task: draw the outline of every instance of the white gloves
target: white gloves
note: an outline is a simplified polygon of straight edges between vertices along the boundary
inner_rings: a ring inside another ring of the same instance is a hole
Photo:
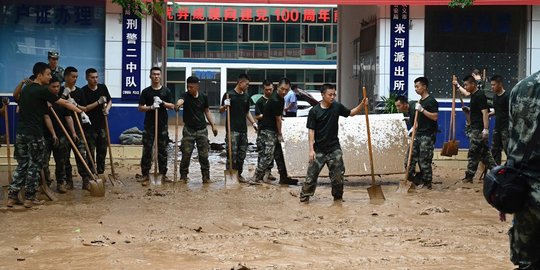
[[[159,103],[160,104],[164,102],[159,98],[161,97],[158,96],[154,96],[153,100],[154,98],[154,103]]]
[[[64,88],[64,90],[62,94],[63,97],[69,97],[70,95],[70,89],[66,88]]]
[[[158,109],[163,102],[160,98],[159,96],[154,96],[154,101],[152,105],[150,107],[151,111],[152,110]]]
[[[224,106],[230,106],[230,99],[225,99],[224,102]]]
[[[413,127],[412,127],[408,130],[407,135],[410,136],[411,136],[411,135],[413,131]]]
[[[83,124],[90,124],[91,126],[91,122],[89,117],[86,113],[85,115],[85,112],[82,112],[81,115],[81,120]]]
[[[107,97],[103,96],[102,96],[98,99],[97,103],[98,101],[98,105],[101,105],[107,103]]]
[[[419,112],[423,112],[424,110],[424,109],[420,103],[418,101],[415,106],[415,109]]]
[[[489,136],[489,129],[483,129],[482,132],[482,137],[483,139],[487,139]]]
[[[77,106],[77,105],[76,101],[72,98],[68,98],[67,101],[71,103],[72,105]]]

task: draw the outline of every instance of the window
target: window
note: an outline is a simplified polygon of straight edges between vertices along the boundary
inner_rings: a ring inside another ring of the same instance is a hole
[[[223,23],[223,33],[225,33],[225,35],[223,35],[223,41],[237,42],[238,38],[237,36],[238,36],[237,24],[235,23]]]
[[[175,30],[176,28],[175,40],[178,41],[189,41],[190,39],[190,30],[189,23],[176,23]]]
[[[240,24],[239,27],[239,40],[245,42],[267,42],[268,40],[268,25],[264,24]]]
[[[273,42],[285,42],[285,24],[273,24],[269,27],[271,27],[270,36],[270,41]]]
[[[286,42],[291,43],[296,43],[300,42],[300,35],[301,37],[300,30],[300,25],[295,25],[287,24],[286,29]]]
[[[191,26],[191,41],[204,41],[205,39],[205,24],[203,23],[192,23]]]
[[[323,40],[323,26],[321,25],[304,25],[304,41],[307,42],[322,42]]]
[[[324,81],[324,70],[306,70],[306,82],[317,83],[323,83]]]
[[[222,41],[222,24],[220,23],[207,23],[207,41],[218,41],[218,42]]]

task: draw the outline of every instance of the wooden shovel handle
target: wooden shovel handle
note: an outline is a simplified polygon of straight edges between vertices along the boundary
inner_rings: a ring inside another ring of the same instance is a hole
[[[83,141],[84,145],[85,143],[85,148],[88,154],[87,155],[92,163],[93,168],[96,173],[97,173],[97,171],[96,164],[92,155],[88,144],[86,138],[83,128],[79,120],[78,114],[75,111],[74,113],[76,122],[81,134]]]
[[[154,163],[154,174],[157,175],[158,171],[158,129],[158,110],[156,107],[155,112],[155,118],[154,138],[154,159],[153,157]]]
[[[412,129],[413,128],[411,140],[409,147],[408,159],[407,160],[406,174],[405,179],[408,180],[409,180],[409,172],[411,163],[413,147],[416,134],[418,117],[419,112],[417,111],[416,111],[413,125]]]
[[[112,150],[110,137],[110,133],[108,121],[108,115],[106,115],[104,116],[106,128],[106,133],[108,145],[109,155],[111,170],[113,177],[116,177],[113,160],[112,154]],[[96,172],[97,174],[97,171]]]
[[[177,110],[175,120],[175,145],[174,150],[175,148],[174,155],[174,172],[173,177],[175,183],[177,179],[177,171],[178,163],[177,165],[178,149],[178,133],[179,117],[179,113]]]
[[[6,138],[6,150],[8,165],[8,182],[10,185],[12,181],[11,166],[11,158],[10,141],[9,122],[8,112],[9,106],[9,104],[6,104],[4,110],[4,118],[5,122]]]
[[[374,167],[373,160],[372,148],[371,139],[370,129],[369,118],[369,110],[368,105],[366,102],[364,105],[366,121],[367,138],[369,155],[372,184],[373,186],[375,183]],[[366,89],[367,88],[363,87],[363,96],[364,100],[367,96]]]
[[[232,170],[232,140],[231,136],[230,119],[230,105],[229,105],[226,110],[227,110],[227,132],[228,146],[229,154],[228,152],[229,160],[229,169]],[[229,99],[229,94],[226,94],[226,99]]]

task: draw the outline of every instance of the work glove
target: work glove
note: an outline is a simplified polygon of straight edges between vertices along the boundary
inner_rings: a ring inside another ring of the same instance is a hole
[[[62,97],[66,98],[70,96],[70,89],[66,88],[64,88],[64,90],[62,94]]]
[[[101,105],[107,103],[107,97],[105,96],[101,96],[97,101],[98,105]]]
[[[154,102],[150,107],[151,110],[154,110],[159,108],[161,103],[160,103],[155,100]]]
[[[410,117],[405,117],[401,120],[404,121],[409,121],[410,119]]]
[[[179,106],[175,104],[174,109],[177,113],[180,109],[180,106]]]
[[[10,100],[8,99],[10,98],[5,97],[1,99],[3,100],[2,101],[3,105],[7,105],[5,106],[9,105]]]
[[[489,136],[489,129],[483,129],[482,132],[482,137],[483,139],[487,139]]]
[[[69,98],[66,100],[75,106],[77,106],[77,105],[76,101],[72,98]]]
[[[224,106],[230,106],[230,99],[225,99],[224,102]]]
[[[425,110],[424,109],[420,103],[418,101],[415,106],[416,111],[417,111],[421,113]]]
[[[153,100],[154,98],[154,103],[162,104],[163,102],[160,98],[159,96],[154,96]]]
[[[108,111],[107,106],[105,106],[102,110],[103,115],[106,116],[109,114],[109,109]]]
[[[81,115],[81,120],[83,124],[87,124],[91,125],[91,122],[89,116],[84,112],[82,112]]]
[[[411,135],[413,131],[413,128],[410,128],[407,133],[408,136],[412,136]]]

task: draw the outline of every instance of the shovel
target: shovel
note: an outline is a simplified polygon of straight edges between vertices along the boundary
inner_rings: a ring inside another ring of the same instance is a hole
[[[40,184],[42,192],[52,201],[57,201],[58,199],[54,193],[47,184],[45,174],[43,170],[43,168],[40,173]]]
[[[228,181],[234,183],[238,183],[238,171],[233,169],[232,162],[232,140],[231,136],[230,119],[230,108],[227,108],[227,131],[228,147],[229,169],[224,170],[225,182],[225,186],[227,182]],[[229,99],[229,95],[227,94],[226,98]]]
[[[414,186],[411,182],[409,178],[409,173],[411,162],[415,136],[416,136],[417,125],[417,121],[419,112],[417,111],[416,110],[415,115],[411,140],[409,144],[409,149],[407,163],[405,175],[404,179],[400,180],[399,186],[397,192],[402,193],[408,193],[413,191],[414,190]]]
[[[77,113],[74,113],[76,121],[82,137],[85,147],[86,150],[88,154],[87,156],[89,157],[90,161],[92,164],[95,173],[96,172],[97,173],[96,163],[95,162],[92,154],[88,145],[84,131],[80,122],[79,123],[79,118]],[[105,177],[100,177],[103,182],[105,183],[106,181],[107,180],[103,178]]]
[[[97,197],[103,197],[105,194],[105,189],[104,182],[95,175],[90,169],[87,164],[85,159],[82,156],[77,147],[69,135],[67,131],[56,113],[51,106],[50,109],[58,123],[71,145],[74,152],[79,158],[87,171],[94,178],[89,182],[90,186],[90,195]]]
[[[4,104],[4,115],[6,134],[6,150],[8,166],[8,184],[7,186],[3,186],[4,197],[7,203],[7,198],[8,188],[12,181],[11,164],[11,157],[9,133],[9,125],[8,108],[9,104]]]
[[[108,143],[109,157],[111,170],[111,174],[108,175],[109,179],[109,180],[113,186],[124,185],[124,183],[119,179],[116,176],[112,154],[112,149],[111,144],[109,126],[108,121],[108,117],[106,114],[104,118],[105,119],[107,142]]]
[[[155,109],[155,118],[154,127],[155,125],[154,132],[154,143],[153,141],[154,147],[154,153],[153,158],[154,166],[154,170],[153,174],[150,175],[150,181],[152,185],[161,185],[161,178],[158,172],[158,109]]]
[[[455,114],[456,92],[456,88],[454,84],[453,85],[453,91],[452,108],[450,121],[449,134],[449,140],[448,142],[444,142],[443,147],[441,151],[441,155],[444,156],[450,157],[458,154],[459,145],[459,141],[455,140]],[[452,81],[456,80],[456,78],[454,74],[453,77]]]
[[[174,165],[173,182],[177,182],[177,178],[178,160],[178,133],[179,117],[179,113],[177,110],[176,114],[175,123],[175,142],[174,147]]]
[[[369,110],[367,102],[364,106],[365,108],[366,125],[367,133],[367,138],[369,154],[371,177],[372,181],[371,185],[367,190],[369,195],[370,201],[384,201],[385,199],[381,186],[376,184],[375,180],[374,167],[372,149],[370,129],[369,120]],[[363,98],[365,99],[367,96],[365,87],[363,87]]]

